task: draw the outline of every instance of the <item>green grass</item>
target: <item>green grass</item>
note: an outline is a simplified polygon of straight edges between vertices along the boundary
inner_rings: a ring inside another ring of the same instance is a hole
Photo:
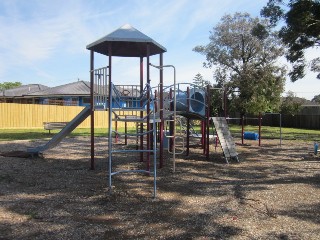
[[[292,140],[297,139],[315,141],[313,140],[320,141],[320,130],[301,129],[293,128],[282,128],[281,131],[282,139],[287,139]],[[262,126],[261,129],[261,137],[264,138],[280,138],[280,128],[278,127]],[[231,125],[233,124],[229,125],[231,133],[237,137],[241,137],[241,125]],[[246,125],[245,127],[244,125],[244,131],[247,132],[254,132],[258,133],[259,131],[259,127],[257,126]]]
[[[40,129],[0,129],[0,141],[26,140],[44,139],[48,138],[52,138],[55,134],[59,132],[61,130],[51,130],[51,131],[50,135],[48,130]],[[72,137],[81,136],[90,136],[90,129],[88,128],[77,128],[68,136]],[[107,136],[108,133],[106,128],[95,128],[95,136],[98,137]],[[133,132],[134,130],[129,128],[128,132]],[[119,129],[119,131],[124,131],[124,129]]]
[[[56,134],[61,130],[52,130],[50,135],[48,130],[40,129],[0,129],[0,141],[26,140],[32,140],[39,139],[52,138]],[[282,139],[297,139],[315,141],[313,140],[320,141],[320,130],[297,129],[295,128],[282,128]],[[279,127],[262,126],[261,132],[262,138],[280,138],[280,131]],[[70,137],[83,136],[90,136],[90,129],[85,128],[76,128],[70,135]],[[241,137],[241,125],[229,125],[231,133],[236,137]],[[103,136],[107,136],[107,129],[97,128],[95,130],[95,136],[99,137]],[[254,132],[258,133],[258,126],[254,126],[246,125],[244,131]],[[200,132],[200,127],[195,127],[196,132]],[[129,132],[134,132],[134,129],[129,129]],[[124,131],[124,129],[119,129],[120,133]]]

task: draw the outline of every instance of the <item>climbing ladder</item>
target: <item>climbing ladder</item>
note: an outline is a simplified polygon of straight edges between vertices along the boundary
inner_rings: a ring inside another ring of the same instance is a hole
[[[223,117],[211,117],[212,122],[213,121],[220,144],[223,151],[226,162],[229,163],[229,160],[234,159],[238,162],[239,162],[238,155],[234,141],[229,130],[229,128],[225,118]]]
[[[122,173],[144,173],[149,175],[153,175],[153,197],[156,198],[156,165],[157,155],[156,132],[156,124],[160,120],[155,118],[155,113],[151,108],[154,98],[152,94],[151,88],[148,83],[140,96],[136,98],[129,97],[117,88],[115,85],[111,84],[110,110],[109,108],[109,124],[110,128],[109,132],[108,159],[109,185],[110,193],[112,189],[112,176]],[[121,135],[127,136],[142,137],[142,143],[145,135],[147,139],[147,147],[138,149],[126,148],[116,149],[112,142],[112,121],[124,122],[128,123],[128,122],[147,125],[147,129],[143,128],[143,131],[135,133],[124,133]],[[145,153],[146,159],[141,161],[148,163],[145,170],[141,169],[130,169],[114,170],[113,165],[116,155],[125,153],[129,154],[138,153]],[[115,111],[135,111],[143,113],[139,116],[118,115]],[[150,160],[151,156],[153,159],[152,167]],[[113,113],[114,118],[111,117]]]
[[[94,110],[105,110],[109,111],[108,118],[109,123],[108,138],[108,181],[110,194],[112,191],[112,177],[118,174],[127,173],[140,173],[149,175],[153,175],[153,197],[156,198],[156,165],[157,155],[156,132],[156,123],[160,121],[156,116],[154,110],[154,97],[149,82],[141,92],[140,85],[114,85],[111,81],[111,85],[108,84],[108,78],[110,78],[110,69],[109,66],[93,70],[93,84]],[[119,149],[112,141],[112,133],[126,137],[135,137],[140,140],[140,148],[123,147]],[[146,169],[133,168],[125,169],[119,169],[114,163],[124,154],[131,154],[128,158],[132,163],[139,162],[146,162]],[[117,122],[134,123],[142,127],[135,133],[131,133],[114,131],[113,126]],[[138,157],[135,162],[132,156]],[[144,144],[146,139],[146,147]],[[140,155],[140,160],[139,157],[136,155]]]

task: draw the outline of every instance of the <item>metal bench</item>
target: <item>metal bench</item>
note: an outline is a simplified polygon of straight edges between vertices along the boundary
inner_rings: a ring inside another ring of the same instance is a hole
[[[61,129],[65,127],[69,122],[45,122],[43,123],[44,127],[45,130],[49,130],[49,133],[51,133],[51,130],[57,129]]]

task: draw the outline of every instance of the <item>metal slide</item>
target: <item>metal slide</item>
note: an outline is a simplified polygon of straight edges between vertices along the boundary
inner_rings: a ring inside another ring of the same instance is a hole
[[[237,162],[239,162],[237,150],[236,152],[236,146],[229,130],[229,128],[225,118],[223,117],[212,117],[212,118],[216,132],[224,154],[226,162],[229,163],[230,158],[231,159],[236,159]]]
[[[87,106],[72,120],[58,133],[49,141],[44,145],[34,148],[29,148],[28,147],[27,152],[31,154],[36,154],[36,155],[54,147],[58,145],[61,141],[64,138],[69,134],[80,124],[90,115],[91,111],[91,110],[90,106]]]

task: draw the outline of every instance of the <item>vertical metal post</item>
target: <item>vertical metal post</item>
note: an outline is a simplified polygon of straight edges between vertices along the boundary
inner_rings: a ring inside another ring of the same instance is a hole
[[[150,129],[150,115],[149,117],[150,111],[150,73],[150,65],[149,67],[150,59],[150,44],[147,44],[147,85],[148,83],[147,90],[147,128],[147,150],[151,150],[151,141],[150,143],[151,138],[151,134],[149,133]],[[150,152],[148,151],[147,154],[147,171],[150,171]]]
[[[172,128],[170,127],[170,133],[173,129],[172,135],[171,132],[170,135],[172,139],[172,144],[173,162],[173,172],[175,172],[175,141],[176,129],[175,125],[176,121],[176,71],[174,66],[172,65],[156,66],[151,64],[153,66],[157,68],[172,67],[174,71],[174,84],[173,109],[174,113],[173,117],[173,121],[169,123],[174,123],[169,125],[172,126]],[[172,100],[172,89],[170,89],[170,100]],[[150,64],[150,63],[148,63],[148,67]],[[172,109],[170,105],[170,110]]]
[[[242,145],[244,144],[244,115],[242,115],[241,119],[242,129],[241,133]]]
[[[280,129],[280,148],[282,144],[282,115],[283,114],[279,113],[280,117],[280,123],[279,121]]]
[[[205,121],[201,120],[201,147],[204,148],[204,136],[205,138],[204,131],[204,122]]]
[[[119,121],[115,120],[115,143],[118,143],[118,122]]]
[[[206,117],[207,131],[207,136],[206,153],[206,157],[208,161],[209,159],[209,150],[210,146],[209,142],[210,138],[210,125],[209,127],[210,119],[209,121],[210,116],[211,100],[210,90],[210,86],[208,84],[207,89],[206,93],[207,92],[206,96],[207,102],[207,113]]]
[[[90,95],[91,113],[90,123],[91,145],[91,170],[93,170],[95,169],[94,160],[94,52],[92,49],[90,52]]]
[[[153,134],[153,147],[154,151],[153,158],[153,167],[154,183],[154,198],[156,198],[157,192],[156,182],[157,174],[157,160],[156,162],[157,158],[156,149],[157,143],[156,138],[156,134]],[[156,128],[156,123],[157,122],[153,121],[153,128]],[[155,120],[155,118],[152,119]]]
[[[186,155],[189,156],[190,146],[190,118],[187,118],[187,150]],[[189,113],[190,105],[190,89],[191,88],[187,87],[187,113]]]
[[[261,146],[261,125],[262,123],[261,118],[262,120],[261,112],[259,112],[259,146]]]
[[[175,144],[176,146],[175,136],[176,138],[176,125],[175,127],[176,123],[176,70],[174,66],[170,66],[173,67],[174,73],[174,114],[173,123],[174,121],[173,128],[173,172],[175,172],[175,161],[176,149]]]
[[[127,139],[128,139],[127,132],[127,122],[125,122],[125,145],[127,145],[128,144]],[[125,116],[125,119],[127,119],[127,116]]]
[[[143,57],[140,57],[140,94],[143,94]],[[142,136],[143,128],[143,123],[140,123],[140,150],[144,149],[143,148],[143,134]],[[140,152],[140,162],[144,161],[143,160],[143,152]],[[143,116],[143,111],[140,111],[140,117],[142,120]],[[144,106],[143,105],[142,99],[139,104],[140,104],[140,107]]]
[[[112,52],[111,43],[109,43],[108,48],[109,70],[108,89],[108,99],[109,97],[108,106],[108,152],[108,157],[109,161],[108,162],[109,182],[109,188],[110,194],[112,191]]]
[[[186,151],[186,155],[189,156],[190,139],[190,120],[191,119],[187,118],[187,138]]]
[[[227,118],[227,97],[226,88],[224,88],[224,96],[223,94],[224,98],[224,117]]]
[[[172,94],[173,95],[172,91],[173,92],[171,88],[170,89],[169,94],[170,104],[170,108],[169,106],[170,111],[173,111],[173,108],[171,102],[173,98]],[[170,151],[171,152],[172,152],[173,142],[173,138],[169,138],[168,141],[168,145],[169,143],[168,147]],[[169,123],[169,135],[172,136],[173,136],[173,122],[171,121]],[[171,119],[172,121],[172,117],[170,117],[170,121]]]
[[[163,140],[164,142],[164,109],[163,88],[163,67],[162,69],[163,63],[163,53],[160,53],[159,59],[160,63],[160,73],[159,71],[160,77],[160,90],[159,88],[160,94],[160,127],[159,131],[160,143],[160,154],[159,152],[160,158],[159,163],[159,167],[162,168],[164,163],[163,159],[164,147]]]

